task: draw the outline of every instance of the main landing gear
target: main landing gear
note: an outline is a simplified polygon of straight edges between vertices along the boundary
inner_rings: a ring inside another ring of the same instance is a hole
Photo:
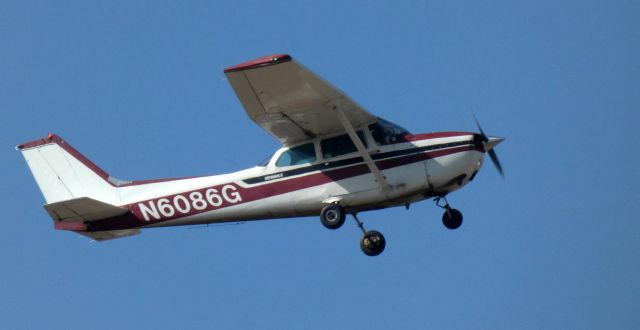
[[[386,241],[384,237],[380,232],[373,230],[366,231],[364,228],[364,224],[358,219],[356,214],[354,212],[353,216],[359,228],[362,230],[363,234],[360,243],[361,250],[368,256],[376,256],[380,254],[384,251],[386,245]],[[329,204],[322,209],[320,217],[322,225],[329,229],[336,229],[342,226],[345,222],[346,214],[343,208],[338,204]]]
[[[463,216],[461,212],[455,209],[451,208],[445,196],[437,197],[434,199],[437,206],[438,206],[446,210],[445,211],[442,217],[442,221],[445,227],[452,230],[456,229],[460,227],[463,221]],[[440,200],[444,200],[445,204],[440,206]]]
[[[343,208],[338,204],[329,204],[322,209],[320,216],[321,222],[326,228],[331,229],[338,229],[343,225],[345,221],[346,215]]]

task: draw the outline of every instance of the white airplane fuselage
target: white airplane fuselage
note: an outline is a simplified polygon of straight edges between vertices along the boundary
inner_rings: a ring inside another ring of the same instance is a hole
[[[410,204],[424,199],[447,194],[470,182],[482,165],[483,153],[474,142],[474,133],[447,132],[411,136],[407,141],[383,146],[372,146],[370,153],[389,184],[390,189],[382,189],[357,153],[297,166],[277,167],[274,162],[286,148],[279,149],[266,166],[259,166],[228,174],[145,183],[130,183],[119,186],[119,201],[113,204],[130,209],[130,214],[112,219],[107,219],[88,224],[87,231],[115,230],[119,229],[200,224],[304,216],[317,216],[326,203],[339,202],[348,213]]]
[[[316,160],[304,164],[289,166],[277,166],[279,157],[290,148],[284,147],[278,150],[267,164],[228,174],[186,178],[139,181],[121,181],[113,178],[56,135],[26,143],[18,147],[24,154],[48,203],[45,207],[54,219],[55,228],[83,233],[118,231],[152,227],[215,223],[308,216],[317,216],[326,204],[337,203],[348,213],[354,214],[363,211],[410,204],[424,199],[443,196],[462,187],[472,180],[482,165],[485,147],[478,134],[463,132],[448,132],[408,135],[397,141],[384,145],[377,144],[369,132],[364,135],[368,146],[367,151],[386,182],[386,186],[379,183],[359,152],[352,152],[336,157],[322,157],[320,146],[323,137],[304,142],[313,144],[318,156]],[[91,197],[87,202],[84,196]]]

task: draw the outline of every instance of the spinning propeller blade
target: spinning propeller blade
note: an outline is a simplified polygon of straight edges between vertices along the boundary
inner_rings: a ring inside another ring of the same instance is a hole
[[[498,171],[500,175],[504,178],[504,175],[502,167],[500,162],[495,151],[495,150],[492,149],[488,151],[488,153],[494,165]]]
[[[482,129],[477,117],[473,114],[474,119],[478,128],[479,129],[485,151],[488,153],[493,163],[500,175],[504,178],[504,174],[503,169],[496,153],[494,147],[506,139],[499,137],[488,137]]]

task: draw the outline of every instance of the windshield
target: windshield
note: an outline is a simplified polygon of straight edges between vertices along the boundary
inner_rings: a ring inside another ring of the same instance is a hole
[[[387,121],[379,117],[376,123],[369,125],[370,132],[375,141],[380,145],[386,145],[405,141],[404,136],[410,134],[407,130],[397,125]]]

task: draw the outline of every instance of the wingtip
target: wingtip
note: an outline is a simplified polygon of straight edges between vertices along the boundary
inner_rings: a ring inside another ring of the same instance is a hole
[[[232,72],[241,71],[258,68],[287,62],[292,60],[291,56],[287,54],[274,54],[272,55],[264,56],[229,67],[224,69],[224,73],[228,73]]]

